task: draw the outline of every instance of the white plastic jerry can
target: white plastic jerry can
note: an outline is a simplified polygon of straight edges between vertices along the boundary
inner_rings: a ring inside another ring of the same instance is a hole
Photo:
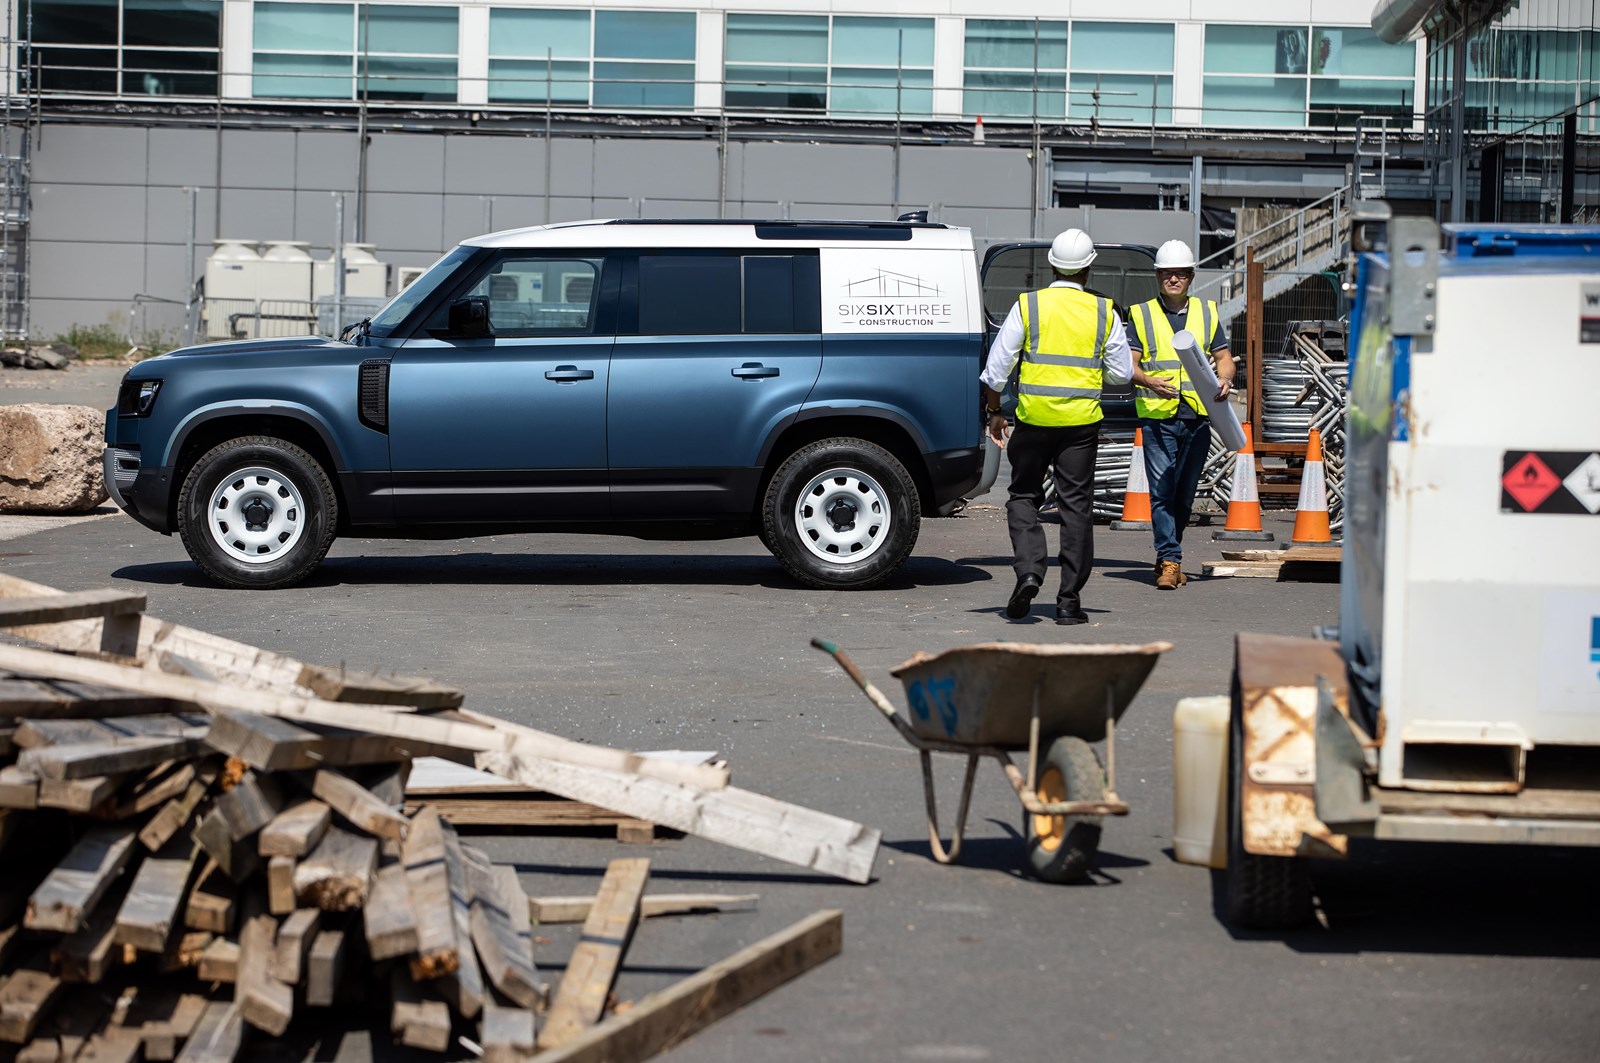
[[[1174,819],[1174,851],[1177,861],[1223,870],[1227,863],[1226,796],[1230,711],[1230,699],[1226,696],[1188,697],[1179,701],[1174,712],[1173,729],[1175,810]]]

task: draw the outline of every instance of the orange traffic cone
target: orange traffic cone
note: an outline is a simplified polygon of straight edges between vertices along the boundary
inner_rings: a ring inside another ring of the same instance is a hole
[[[1142,429],[1136,429],[1121,518],[1110,523],[1111,530],[1150,530],[1152,518],[1148,479],[1142,445]]]
[[[1294,528],[1291,545],[1322,545],[1332,542],[1329,517],[1324,463],[1319,429],[1311,428],[1309,436],[1306,460],[1302,474]]]
[[[1256,541],[1274,541],[1275,535],[1262,530],[1261,515],[1255,461],[1250,423],[1246,422],[1243,426],[1245,445],[1236,455],[1225,528],[1213,534],[1213,540]]]

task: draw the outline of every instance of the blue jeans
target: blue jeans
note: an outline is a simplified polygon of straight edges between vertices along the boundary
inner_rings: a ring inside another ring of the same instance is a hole
[[[1211,430],[1207,419],[1174,419],[1141,419],[1144,458],[1150,487],[1153,532],[1157,561],[1182,561],[1181,537],[1190,520],[1198,482],[1208,454]]]

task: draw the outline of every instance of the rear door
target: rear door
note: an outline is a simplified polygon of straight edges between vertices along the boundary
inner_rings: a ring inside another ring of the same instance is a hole
[[[793,249],[759,250],[648,249],[629,256],[623,270],[619,334],[612,354],[607,438],[613,513],[619,519],[715,520],[750,516],[761,471],[757,464],[764,441],[792,419],[814,386],[821,368],[820,303],[817,252]]]
[[[996,333],[1022,293],[1047,287],[1057,278],[1047,259],[1050,244],[1045,242],[998,244],[986,253],[982,268],[983,307],[990,334]],[[1154,249],[1140,245],[1096,244],[1097,256],[1090,269],[1089,290],[1112,299],[1127,329],[1129,325],[1129,307],[1156,297],[1159,291],[1155,276]],[[1106,387],[1102,403],[1108,418],[1119,420],[1136,418],[1131,384]]]
[[[507,249],[490,257],[452,298],[487,298],[492,337],[462,338],[448,334],[448,298],[394,356],[390,382],[390,439],[397,519],[418,524],[599,519],[609,516],[606,450],[606,398],[611,356],[617,265],[602,252]]]

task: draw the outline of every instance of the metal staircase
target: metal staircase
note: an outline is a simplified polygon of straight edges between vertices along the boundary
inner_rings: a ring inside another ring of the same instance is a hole
[[[1249,234],[1198,262],[1192,295],[1217,301],[1224,322],[1239,316],[1245,309],[1245,251],[1252,246],[1265,271],[1263,295],[1266,301],[1292,289],[1308,275],[1332,268],[1344,258],[1352,200],[1352,187],[1347,185]]]
[[[0,88],[0,185],[0,342],[26,344],[30,330],[29,293],[30,257],[29,229],[30,213],[30,174],[31,114],[25,94],[31,47],[26,31],[18,38],[18,4],[8,4],[0,44],[0,77],[5,82]]]

